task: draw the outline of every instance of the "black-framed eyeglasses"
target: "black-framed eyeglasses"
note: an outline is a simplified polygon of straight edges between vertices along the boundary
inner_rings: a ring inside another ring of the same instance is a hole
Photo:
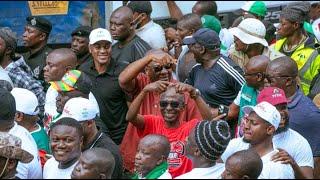
[[[162,66],[157,66],[153,67],[153,68],[155,72],[159,72],[162,71],[163,68],[167,69],[167,70],[172,68],[172,65],[174,64],[168,63],[170,64],[166,64]]]
[[[260,74],[263,75],[263,73],[259,72],[255,73],[244,73],[243,77],[244,76],[256,76]]]
[[[170,104],[171,107],[174,108],[178,108],[180,105],[181,104],[177,101],[160,101],[160,106],[161,108],[165,108]]]
[[[265,79],[266,78],[268,82],[271,82],[272,79],[281,78],[293,78],[293,76],[281,75],[283,76],[273,76],[265,75]]]

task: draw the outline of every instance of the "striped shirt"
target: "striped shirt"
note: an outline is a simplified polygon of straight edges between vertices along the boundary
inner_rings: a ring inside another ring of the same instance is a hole
[[[206,102],[208,104],[212,107],[216,107],[221,104],[228,106],[233,102],[245,81],[243,77],[243,72],[239,66],[233,62],[230,58],[223,56],[222,55],[212,67],[208,69],[204,69],[201,65],[194,66],[190,73],[186,83],[191,85],[200,90],[202,96]]]

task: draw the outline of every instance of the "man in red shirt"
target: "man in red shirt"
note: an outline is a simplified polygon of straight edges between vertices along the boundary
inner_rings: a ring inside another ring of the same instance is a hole
[[[119,79],[119,83],[121,87],[127,94],[132,100],[137,97],[139,93],[143,90],[146,85],[151,84],[160,84],[156,81],[163,81],[167,84],[170,82],[177,82],[172,79],[172,71],[174,60],[170,55],[160,50],[152,50],[147,53],[145,57],[134,62],[128,65],[124,71],[120,74]],[[134,160],[137,149],[138,144],[140,139],[137,133],[136,126],[135,128],[132,124],[128,124],[126,132],[121,144],[120,147],[121,154],[123,158],[124,168],[132,172],[134,167]],[[142,102],[140,109],[139,114],[143,115],[147,115],[151,114],[160,116],[161,114],[159,104],[160,97],[158,92],[149,92],[145,97]],[[189,96],[185,95],[185,111],[181,111],[179,118],[180,122],[185,122],[195,118],[200,119],[202,118],[197,107],[196,108],[195,102],[191,100]]]
[[[191,130],[201,119],[192,119],[185,123],[180,123],[179,118],[180,112],[183,112],[185,108],[185,100],[183,92],[188,92],[190,97],[194,100],[203,118],[204,119],[212,120],[212,114],[209,107],[201,97],[199,92],[200,91],[189,85],[181,83],[174,84],[166,81],[158,81],[155,83],[148,84],[135,99],[130,106],[126,118],[129,122],[137,128],[137,133],[141,138],[149,134],[158,134],[166,136],[170,142],[171,148],[168,159],[169,171],[173,178],[190,171],[192,168],[192,162],[185,155],[185,140]],[[142,103],[144,99],[150,92],[156,92],[160,93],[163,92],[160,96],[160,109],[162,116],[152,115],[142,115],[138,114]],[[221,116],[217,117],[221,119]]]

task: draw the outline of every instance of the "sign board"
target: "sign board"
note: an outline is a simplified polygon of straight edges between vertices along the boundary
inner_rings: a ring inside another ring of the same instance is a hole
[[[71,42],[71,32],[79,26],[83,25],[90,26],[94,28],[101,27],[105,27],[105,1],[0,1],[0,27],[8,27],[12,29],[17,34],[18,40],[18,45],[23,46],[22,36],[24,31],[24,27],[26,23],[26,17],[33,15],[43,17],[49,20],[52,24],[52,30],[49,37],[49,44],[65,44]]]
[[[28,1],[29,8],[33,16],[46,15],[57,15],[61,14],[65,15],[68,14],[68,8],[69,2],[67,1]]]

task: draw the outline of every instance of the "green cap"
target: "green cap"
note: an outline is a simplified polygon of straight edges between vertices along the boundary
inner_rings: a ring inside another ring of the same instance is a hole
[[[219,20],[214,16],[208,15],[204,15],[201,17],[202,27],[204,28],[208,28],[214,31],[215,31],[218,35],[221,29],[221,24]]]
[[[261,17],[265,17],[267,13],[267,9],[265,3],[262,1],[248,1],[245,5],[241,7],[241,9],[250,13]]]

